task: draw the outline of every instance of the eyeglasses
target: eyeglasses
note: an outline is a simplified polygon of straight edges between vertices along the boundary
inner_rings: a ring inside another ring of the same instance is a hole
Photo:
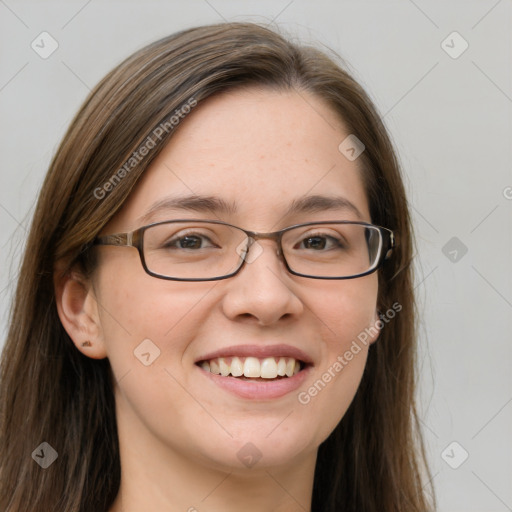
[[[97,237],[92,244],[134,247],[138,249],[143,267],[148,274],[157,278],[180,281],[211,281],[225,279],[236,275],[246,262],[252,263],[264,249],[255,241],[265,239],[275,240],[277,246],[277,254],[291,274],[314,279],[348,279],[360,277],[373,273],[389,258],[395,245],[394,233],[389,229],[363,222],[341,221],[310,222],[291,226],[275,232],[261,233],[246,230],[221,221],[188,219],[165,221],[151,224],[128,233],[113,234]]]

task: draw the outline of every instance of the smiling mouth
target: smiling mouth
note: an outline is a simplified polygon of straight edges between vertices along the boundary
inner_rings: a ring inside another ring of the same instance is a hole
[[[268,357],[264,358],[250,357],[234,357],[221,357],[200,361],[196,364],[201,367],[204,371],[225,377],[235,377],[241,380],[256,381],[262,381],[274,379],[284,379],[292,377],[305,368],[306,363],[291,357]]]

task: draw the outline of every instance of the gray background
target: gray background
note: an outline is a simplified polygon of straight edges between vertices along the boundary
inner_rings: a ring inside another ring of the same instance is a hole
[[[420,411],[441,512],[497,512],[512,510],[512,379],[511,375],[512,287],[512,174],[511,170],[512,102],[512,4],[510,0],[446,1],[407,0],[393,1],[256,1],[213,0],[130,2],[92,0],[48,2],[0,0],[0,221],[1,231],[0,308],[3,343],[8,310],[28,224],[45,171],[69,122],[91,87],[113,66],[140,46],[185,27],[227,20],[249,20],[275,24],[304,41],[315,41],[334,49],[350,63],[352,72],[370,93],[384,117],[400,155],[412,204],[418,246],[416,287],[422,318],[420,333]],[[30,45],[45,30],[58,42],[58,49],[45,60]],[[469,46],[460,56],[465,40]]]

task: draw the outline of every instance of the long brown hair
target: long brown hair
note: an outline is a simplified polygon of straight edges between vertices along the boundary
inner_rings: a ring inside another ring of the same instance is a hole
[[[428,472],[415,409],[415,312],[412,282],[412,239],[409,213],[400,171],[390,140],[372,102],[354,79],[330,57],[314,48],[294,45],[270,29],[252,23],[227,23],[186,30],[158,41],[138,51],[112,70],[92,91],[71,124],[51,164],[39,196],[22,263],[0,372],[0,509],[4,511],[107,511],[119,491],[120,461],[113,392],[113,378],[108,359],[96,360],[80,354],[64,329],[57,314],[54,283],[56,273],[79,269],[86,274],[94,270],[94,261],[87,258],[89,244],[123,204],[140,177],[172,135],[173,129],[164,130],[160,137],[153,136],[154,147],[135,165],[125,166],[148,137],[184,105],[235,87],[252,85],[315,94],[338,113],[345,126],[363,142],[366,148],[360,158],[372,221],[395,231],[398,246],[379,274],[379,308],[385,312],[393,303],[401,304],[401,312],[383,328],[379,340],[371,346],[361,385],[346,415],[318,451],[312,505],[312,511],[425,512],[432,509],[422,487]],[[45,470],[33,461],[33,451],[44,441],[57,451],[58,459]]]

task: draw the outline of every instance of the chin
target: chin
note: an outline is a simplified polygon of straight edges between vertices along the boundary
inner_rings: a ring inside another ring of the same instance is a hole
[[[302,425],[287,424],[285,428],[273,419],[271,422],[267,421],[255,423],[249,428],[245,423],[245,429],[240,429],[239,433],[232,432],[233,439],[226,434],[214,439],[210,436],[208,446],[203,446],[202,455],[206,458],[218,469],[226,471],[241,470],[271,469],[296,464],[301,460],[315,453],[322,440],[316,438]],[[271,429],[267,427],[272,424]]]

